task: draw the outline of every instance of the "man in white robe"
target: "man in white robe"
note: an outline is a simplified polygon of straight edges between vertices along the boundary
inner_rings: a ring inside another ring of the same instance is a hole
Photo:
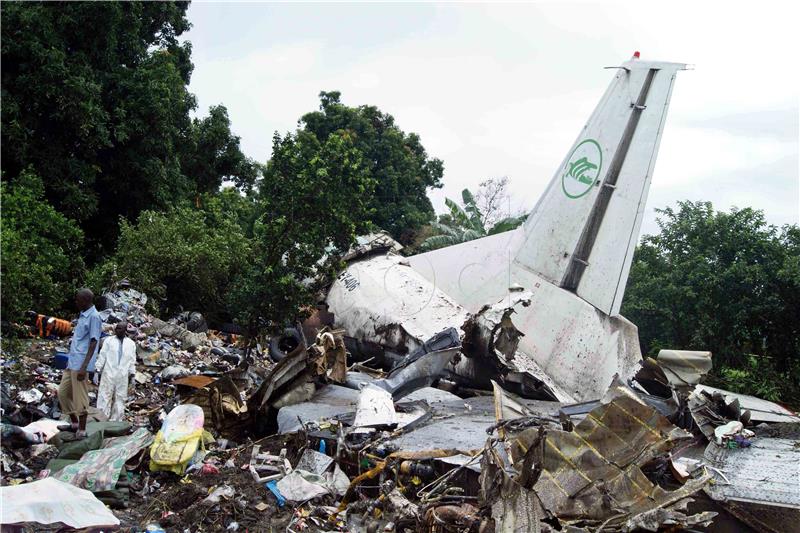
[[[96,363],[96,371],[99,375],[99,386],[97,407],[105,413],[109,420],[123,421],[129,389],[133,389],[136,370],[136,344],[126,336],[127,328],[127,323],[123,321],[116,324],[114,329],[115,335],[105,338]]]

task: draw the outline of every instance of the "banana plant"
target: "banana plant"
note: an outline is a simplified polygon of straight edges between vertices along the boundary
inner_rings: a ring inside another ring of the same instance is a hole
[[[462,194],[463,207],[449,198],[444,199],[449,212],[449,220],[445,222],[435,222],[430,225],[438,233],[422,241],[421,248],[426,251],[442,248],[514,229],[524,222],[528,215],[512,217],[507,217],[498,221],[487,229],[483,222],[483,214],[477,205],[474,196],[468,189],[463,189]]]

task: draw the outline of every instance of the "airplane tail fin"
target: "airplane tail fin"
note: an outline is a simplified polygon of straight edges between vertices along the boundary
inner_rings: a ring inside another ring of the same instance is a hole
[[[555,284],[573,292],[608,315],[618,314],[637,240],[676,72],[686,68],[685,64],[641,61],[637,54],[618,68],[618,72],[525,223],[523,243],[517,252],[515,261]]]

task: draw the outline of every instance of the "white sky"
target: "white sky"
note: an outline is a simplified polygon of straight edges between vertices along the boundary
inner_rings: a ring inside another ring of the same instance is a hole
[[[800,13],[794,2],[636,2],[621,3],[451,4],[334,4],[192,3],[189,12],[195,69],[190,88],[198,98],[200,115],[211,105],[225,104],[245,153],[263,162],[269,158],[273,132],[294,130],[302,114],[317,109],[320,90],[339,90],[346,105],[372,104],[393,115],[402,130],[418,133],[429,154],[445,161],[444,188],[429,193],[438,212],[443,209],[443,197],[460,198],[460,191],[491,177],[509,175],[514,207],[529,209],[540,195],[615,73],[602,67],[620,64],[639,49],[643,58],[691,63],[696,69],[678,74],[641,232],[656,233],[654,208],[672,205],[680,199],[711,200],[718,210],[733,206],[762,208],[771,224],[800,223],[799,146],[797,23]]]

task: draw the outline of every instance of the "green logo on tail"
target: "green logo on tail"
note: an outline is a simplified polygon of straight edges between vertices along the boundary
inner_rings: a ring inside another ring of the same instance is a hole
[[[562,189],[569,198],[577,199],[587,194],[599,178],[602,165],[602,152],[599,144],[594,139],[586,139],[577,145],[571,154],[562,177]]]
[[[585,173],[599,167],[589,162],[586,157],[583,157],[575,162],[570,164],[569,172],[568,172],[571,177],[576,179],[583,184],[592,184],[594,180]]]

